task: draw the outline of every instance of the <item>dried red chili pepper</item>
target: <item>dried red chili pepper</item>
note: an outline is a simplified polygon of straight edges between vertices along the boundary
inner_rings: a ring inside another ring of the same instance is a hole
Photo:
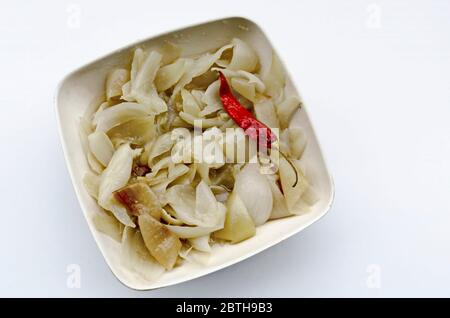
[[[259,121],[252,115],[252,113],[242,106],[232,93],[228,83],[222,72],[219,72],[220,84],[220,97],[224,108],[237,125],[242,128],[247,135],[252,139],[257,140],[259,145],[271,149],[272,143],[276,141],[276,137],[270,129],[270,128]]]
[[[276,135],[271,130],[271,129],[256,119],[253,114],[240,104],[240,103],[232,93],[229,85],[225,77],[222,72],[219,72],[220,86],[219,92],[222,103],[225,110],[240,128],[241,127],[244,131],[251,139],[257,140],[258,144],[259,145],[268,149],[272,149],[272,143],[276,141]],[[294,170],[296,178],[293,187],[297,186],[298,179],[298,175],[296,167],[293,164],[282,152],[278,150],[280,154],[284,157]]]

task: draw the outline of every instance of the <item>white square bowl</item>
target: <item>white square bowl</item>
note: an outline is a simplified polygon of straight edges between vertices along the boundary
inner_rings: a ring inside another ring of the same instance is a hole
[[[79,136],[79,120],[91,103],[104,94],[104,80],[107,72],[113,68],[121,66],[129,66],[134,48],[138,46],[147,49],[158,48],[166,39],[183,47],[183,54],[188,55],[201,53],[220,47],[235,37],[241,38],[255,48],[260,58],[272,52],[273,48],[264,33],[255,23],[244,18],[227,18],[186,28],[147,39],[118,50],[82,67],[68,75],[59,85],[56,97],[56,106],[59,128],[66,161],[75,191],[87,222],[97,244],[112,272],[124,285],[137,290],[148,290],[176,284],[208,274],[236,263],[260,252],[299,232],[318,220],[327,213],[332,203],[334,194],[334,186],[328,171],[319,145],[304,107],[300,111],[300,120],[308,141],[307,147],[302,160],[306,174],[313,185],[320,199],[313,207],[311,211],[305,214],[271,221],[259,227],[255,236],[241,243],[214,246],[208,265],[197,265],[185,262],[183,265],[163,274],[160,278],[154,281],[146,281],[130,274],[122,265],[120,253],[120,244],[109,237],[97,231],[93,223],[93,216],[100,209],[95,200],[89,196],[83,185],[83,176],[89,169]],[[297,92],[286,69],[287,87],[297,94]]]

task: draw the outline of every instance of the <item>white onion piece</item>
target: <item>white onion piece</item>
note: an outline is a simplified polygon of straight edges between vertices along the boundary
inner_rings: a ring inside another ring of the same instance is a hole
[[[101,174],[104,169],[104,167],[95,157],[92,153],[92,152],[88,150],[87,155],[87,160],[90,167],[95,173],[100,174]]]
[[[231,81],[231,85],[234,90],[247,99],[253,102],[257,101],[256,100],[256,91],[255,86],[251,84],[247,81],[245,79],[239,78],[232,78]]]
[[[173,180],[178,177],[182,175],[183,175],[189,171],[189,167],[183,164],[179,164],[175,165],[176,164],[170,164],[168,167],[168,179]]]
[[[229,190],[226,189],[225,186],[213,185],[209,187],[211,188],[211,189],[214,194],[217,201],[222,203],[226,202],[227,199],[229,195]]]
[[[291,97],[286,98],[283,102],[277,105],[276,110],[280,123],[280,127],[284,129],[284,128],[288,127],[292,117],[297,109],[298,109],[300,105],[300,101],[298,97],[294,96],[289,96]]]
[[[312,206],[320,200],[320,197],[312,186],[309,186],[304,193],[302,197],[302,200],[309,205]]]
[[[155,174],[154,175],[150,173],[145,176],[145,181],[149,186],[153,186],[165,181],[166,179],[167,181],[168,173],[167,169],[164,169],[159,171]]]
[[[113,144],[118,144],[128,142],[133,145],[136,145],[141,147],[144,146],[154,139],[156,134],[156,129],[154,121],[155,120],[154,116],[145,116],[143,117],[138,117],[130,120],[109,130],[107,134],[110,138]]]
[[[185,71],[186,63],[186,59],[179,59],[171,64],[165,66],[159,69],[155,79],[155,84],[158,91],[164,91],[176,84],[178,82]]]
[[[148,158],[152,147],[154,143],[154,139],[152,139],[145,144],[143,148],[142,153],[139,158],[139,163],[140,165],[144,165],[148,164]]]
[[[192,184],[193,181],[196,175],[197,170],[197,166],[194,162],[194,164],[189,165],[189,170],[187,173],[173,181],[173,184],[176,185],[185,185]]]
[[[216,81],[211,83],[206,90],[204,96],[203,94],[202,102],[206,104],[207,105],[214,105],[219,104],[217,105],[222,105],[222,101],[220,99],[219,91],[220,85],[220,81],[218,80]]]
[[[223,227],[212,227],[190,226],[184,226],[166,225],[166,226],[171,232],[175,234],[180,238],[182,239],[193,238],[201,237],[209,234],[222,228]]]
[[[82,147],[84,152],[87,153],[89,152],[88,140],[87,136],[93,132],[92,126],[90,121],[86,116],[82,116],[81,118],[80,116],[79,129],[79,135]]]
[[[264,83],[259,78],[259,77],[254,74],[242,70],[238,70],[240,71],[237,71],[238,76],[240,76],[247,79],[249,84],[253,84],[254,85],[256,90],[261,93],[265,91],[266,88]]]
[[[181,93],[181,94],[183,102],[183,110],[184,112],[196,117],[200,117],[199,116],[201,110],[200,106],[197,101],[192,94],[188,91],[182,88]]]
[[[145,58],[141,63],[141,64],[138,68],[136,75],[131,82],[132,92],[137,91],[150,89],[153,85],[153,82],[160,67],[160,64],[162,59],[162,55],[155,51],[151,51]]]
[[[307,139],[304,131],[302,127],[302,113],[300,108],[297,109],[291,118],[289,123],[290,137],[290,142],[291,152],[294,157],[298,159],[301,158],[306,147],[307,143]]]
[[[98,199],[98,195],[100,182],[100,177],[90,171],[89,171],[83,176],[83,181],[85,188],[89,194],[90,195],[96,199]]]
[[[96,211],[92,219],[94,225],[96,230],[108,236],[118,242],[121,242],[123,226],[115,217],[104,211]]]
[[[146,175],[147,178],[152,178],[156,176],[159,172],[160,170],[168,168],[172,165],[174,165],[170,156],[166,156],[168,157],[163,158],[160,160],[155,164],[151,166],[151,172]]]
[[[132,101],[135,100],[140,103],[149,106],[153,114],[158,114],[167,111],[167,106],[164,100],[158,95],[157,90],[153,82],[160,67],[162,58],[161,54],[155,51],[152,51],[147,55],[139,49],[136,49],[132,64],[130,85],[122,88],[124,96],[122,98],[128,101]]]
[[[176,214],[176,218],[189,225],[195,225],[207,228],[218,228],[223,227],[223,223],[225,218],[225,211],[222,205],[216,200],[214,195],[208,185],[203,181],[201,181],[195,190],[191,185],[175,185],[167,190],[166,197],[169,205],[172,207]]]
[[[152,113],[152,109],[148,105],[144,105],[136,103],[128,102],[124,102],[110,107],[105,109],[98,114],[96,131],[106,132],[112,128],[121,124],[134,118],[153,114]]]
[[[131,88],[131,83],[132,81],[136,81],[136,78],[139,71],[145,58],[145,54],[143,50],[141,48],[137,48],[134,53],[132,62],[131,66],[130,77],[130,90]]]
[[[213,193],[208,185],[202,180],[197,186],[196,191],[196,203],[195,208],[196,218],[201,221],[195,225],[207,227],[223,227],[224,222],[225,218],[225,211],[221,205],[216,199]]]
[[[195,63],[189,73],[190,76],[191,74],[193,79],[194,78],[201,75],[209,70],[214,63],[219,59],[224,51],[233,47],[232,43],[231,45],[226,45],[218,49],[215,53],[211,54],[212,53],[207,53],[201,56],[197,59],[196,58]]]
[[[158,51],[162,56],[162,62],[161,60],[162,65],[166,65],[173,62],[179,58],[182,52],[182,48],[171,42],[167,41],[165,41],[165,42],[161,47],[157,49]]]
[[[242,70],[235,71],[228,69],[224,69],[215,67],[210,70],[214,71],[218,71],[222,72],[225,76],[227,78],[234,78],[236,77],[244,79],[250,84],[252,84],[257,92],[262,93],[264,92],[266,88],[264,82],[256,75],[246,71]]]
[[[128,214],[126,208],[116,202],[113,196],[113,192],[123,187],[128,183],[131,173],[133,158],[136,154],[136,151],[133,151],[128,144],[124,144],[117,149],[108,165],[102,174],[99,189],[99,197],[98,201],[99,205],[107,210],[111,211],[118,220],[125,225],[135,227],[135,225]]]
[[[245,162],[246,155],[247,149],[247,138],[243,129],[241,128],[234,128],[225,131],[224,137],[221,142],[222,149],[226,157],[228,162],[236,162],[241,163]]]
[[[278,137],[279,149],[282,153],[288,156],[290,156],[290,146],[289,129],[285,129],[283,130],[282,130]]]
[[[189,172],[189,168],[186,165],[182,164],[178,164],[174,166],[173,166],[165,181],[150,188],[160,197],[164,197],[166,195],[164,195],[169,184],[171,183],[178,178]]]
[[[178,114],[182,120],[191,125],[195,127],[198,127],[204,129],[221,126],[223,123],[224,125],[224,120],[218,116],[219,117],[209,118],[199,118],[191,115],[182,111]]]
[[[136,102],[136,99],[132,96],[131,95],[131,81],[127,81],[122,87],[122,94],[121,99],[126,101],[129,102]]]
[[[211,185],[212,182],[211,181],[209,175],[210,166],[208,164],[204,163],[198,163],[197,166],[197,171],[201,178],[206,184]]]
[[[127,209],[115,200],[115,198],[111,198],[109,202],[108,202],[101,207],[103,207],[107,210],[108,210],[116,217],[118,221],[124,225],[134,228],[135,226],[134,222],[132,220],[128,214]]]
[[[130,81],[129,81],[122,86],[122,94],[121,99],[130,102],[135,102],[136,100],[134,96],[132,94],[132,84],[136,79],[139,69],[140,69],[145,57],[145,53],[144,52],[141,48],[137,48],[134,52],[134,53],[131,66],[130,75]]]
[[[202,265],[204,266],[209,264],[211,254],[209,253],[202,252],[194,249],[192,246],[188,247],[187,246],[183,246],[179,253],[179,256],[183,259],[190,263],[198,265]]]
[[[265,84],[266,88],[266,93],[270,96],[274,98],[276,103],[282,100],[283,94],[284,96],[285,76],[283,66],[276,53],[273,50],[270,67],[262,75],[262,79]]]
[[[107,100],[109,100],[113,98],[121,96],[122,92],[122,87],[125,83],[129,81],[130,77],[129,71],[125,69],[120,68],[112,71],[108,74],[106,81],[106,96]]]
[[[211,252],[211,247],[209,243],[210,234],[209,236],[209,234],[204,236],[189,239],[189,241],[193,248],[199,251],[204,252]]]
[[[140,231],[133,230],[132,228],[126,227],[124,230],[122,238],[121,251],[122,255],[121,259],[125,268],[134,276],[136,276],[141,279],[143,278],[148,281],[153,281],[162,275],[165,271],[164,267],[157,262],[150,254],[144,242]]]
[[[217,104],[212,104],[214,105],[208,105],[203,108],[199,115],[201,116],[199,117],[205,117],[209,115],[211,115],[222,109],[223,109],[221,105]]]
[[[174,163],[193,163],[193,139],[192,135],[188,130],[184,130],[184,132],[181,128],[175,133],[171,135],[175,139],[175,143],[171,150],[171,158]]]
[[[167,111],[168,109],[167,105],[164,99],[159,96],[157,92],[155,87],[154,87],[149,90],[144,92],[135,92],[134,95],[136,97],[136,101],[142,104],[149,106],[151,109],[151,113],[154,114],[159,114]]]
[[[256,118],[270,128],[279,128],[279,124],[277,114],[276,114],[273,102],[269,99],[266,99],[255,103],[254,108]]]
[[[296,160],[291,160],[294,165],[295,165],[297,172],[298,181],[295,187],[291,186],[295,183],[296,176],[292,166],[283,157],[279,157],[279,170],[280,180],[282,188],[286,201],[287,206],[289,210],[294,213],[296,211],[295,206],[302,196],[308,187],[308,183],[307,180],[299,166]]]
[[[292,127],[288,129],[289,131],[289,138],[290,154],[296,159],[300,159],[306,147],[307,141],[304,131],[301,128],[297,127]]]
[[[295,204],[291,209],[292,214],[297,215],[301,215],[311,211],[311,205],[307,203],[304,199],[304,194]]]
[[[297,109],[294,114],[293,114],[289,123],[289,128],[297,127],[301,128],[303,127],[302,120],[302,115],[301,108],[297,108]]]
[[[203,110],[201,114],[203,116],[207,115],[214,112],[215,110],[219,110],[223,108],[219,93],[220,83],[219,79],[209,85],[204,94],[202,100],[203,103],[207,105]]]
[[[192,63],[188,68],[188,69],[178,82],[174,89],[172,97],[174,98],[180,91],[183,88],[192,81],[192,79],[196,77],[201,75],[209,70],[214,63],[219,59],[224,51],[232,47],[234,45],[225,45],[212,54],[211,53],[207,53],[201,56],[194,61]]]
[[[194,216],[195,214],[195,189],[190,185],[176,185],[171,187],[167,190],[166,197],[169,205],[172,207],[176,214],[176,218],[187,224],[191,225],[195,225],[197,221]]]
[[[246,43],[238,38],[234,38],[231,43],[234,46],[233,51],[233,55],[231,60],[227,67],[228,69],[233,70],[242,70],[252,72],[256,69],[258,62],[258,57],[253,49]]]
[[[107,135],[103,132],[97,132],[92,133],[88,137],[89,147],[91,151],[96,158],[102,165],[106,167],[111,159],[113,155],[114,151],[114,147],[111,141]]]
[[[183,222],[175,218],[168,212],[167,211],[167,207],[170,207],[168,206],[165,208],[161,209],[161,216],[164,221],[170,225],[182,225],[183,223]]]
[[[101,104],[97,110],[94,114],[92,121],[92,123],[95,127],[98,123],[98,120],[99,116],[103,110],[104,110],[110,106],[109,103],[110,102],[105,102]]]
[[[203,100],[205,93],[204,91],[196,89],[192,89],[190,92],[195,99],[196,101],[201,107],[203,109],[205,103],[203,103]]]
[[[261,93],[265,91],[265,86],[263,82],[253,74],[243,71],[234,71],[226,69],[216,68],[212,68],[213,71],[218,71],[222,72],[229,81],[233,89],[241,95],[252,102],[256,102]]]
[[[151,168],[153,165],[153,159],[171,150],[172,147],[175,141],[172,137],[172,132],[169,132],[159,136],[154,143],[149,154],[148,163],[148,164]]]
[[[271,212],[270,219],[275,219],[285,217],[293,214],[288,210],[286,203],[285,196],[284,198],[283,194],[277,184],[277,179],[276,175],[266,175],[270,185],[273,197],[273,208]]]
[[[213,127],[204,131],[202,135],[195,136],[193,140],[194,151],[193,153],[195,162],[199,162],[204,165],[206,165],[210,168],[217,169],[221,167],[225,164],[225,159],[222,147],[223,140],[223,135],[221,130],[215,127]]]
[[[235,190],[244,203],[256,226],[262,225],[269,219],[273,204],[273,198],[270,186],[265,176],[260,173],[259,164],[255,163],[249,163],[244,167],[236,177]]]

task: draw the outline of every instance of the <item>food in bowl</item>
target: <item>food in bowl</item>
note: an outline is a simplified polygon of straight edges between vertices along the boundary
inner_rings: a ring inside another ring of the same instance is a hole
[[[105,94],[102,102],[80,119],[80,132],[90,170],[84,175],[85,188],[103,210],[93,217],[97,230],[120,242],[124,265],[133,271],[150,279],[155,279],[165,271],[171,270],[187,261],[196,261],[209,253],[213,244],[237,244],[258,234],[256,228],[271,220],[306,213],[318,198],[302,170],[301,159],[307,143],[303,130],[293,118],[301,106],[300,98],[285,91],[285,75],[280,61],[274,53],[269,64],[263,68],[255,49],[237,37],[229,43],[215,50],[195,56],[184,56],[181,48],[169,42],[155,50],[134,49],[130,68],[112,68],[105,80]]]

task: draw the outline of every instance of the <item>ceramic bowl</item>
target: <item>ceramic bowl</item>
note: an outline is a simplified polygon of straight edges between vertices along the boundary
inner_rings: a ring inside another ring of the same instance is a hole
[[[253,22],[244,18],[228,18],[189,27],[157,36],[152,37],[113,52],[76,70],[63,79],[58,88],[56,99],[57,116],[62,143],[69,172],[83,213],[95,240],[108,265],[116,277],[128,287],[139,290],[147,290],[172,285],[200,277],[239,262],[276,244],[301,231],[325,215],[331,206],[334,193],[334,186],[306,110],[307,105],[301,108],[299,118],[308,140],[307,148],[302,159],[306,175],[312,183],[320,199],[313,207],[311,211],[305,214],[271,221],[259,227],[255,236],[238,244],[222,244],[214,246],[207,265],[203,265],[185,262],[183,265],[165,273],[156,281],[147,281],[129,273],[121,264],[120,244],[109,237],[97,231],[93,223],[93,215],[100,209],[95,200],[89,196],[83,185],[83,176],[89,168],[79,136],[79,120],[91,103],[103,95],[105,75],[113,68],[120,66],[129,67],[133,50],[138,46],[147,49],[158,48],[166,39],[181,46],[185,55],[197,54],[220,47],[236,36],[253,46],[262,60],[271,54],[273,47],[261,28]],[[287,86],[291,91],[298,93],[287,71]]]

